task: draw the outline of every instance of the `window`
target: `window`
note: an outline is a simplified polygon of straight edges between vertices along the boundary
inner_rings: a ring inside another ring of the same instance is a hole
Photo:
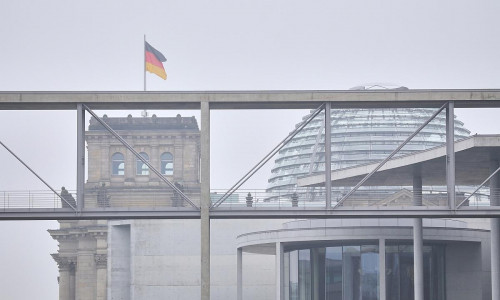
[[[149,175],[149,167],[139,159],[137,159],[136,168],[136,174],[139,175]],[[149,157],[146,153],[142,152],[140,154],[142,158],[149,162]]]
[[[124,157],[122,153],[117,152],[112,155],[112,175],[124,175]]]
[[[161,173],[164,175],[173,175],[173,156],[171,153],[167,152],[166,152],[161,155]]]

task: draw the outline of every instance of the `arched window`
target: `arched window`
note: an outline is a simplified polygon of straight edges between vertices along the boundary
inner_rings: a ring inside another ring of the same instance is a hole
[[[122,153],[118,152],[112,155],[112,175],[124,175],[124,157]]]
[[[173,164],[173,156],[171,153],[167,152],[166,152],[161,155],[161,173],[164,175],[173,175],[173,169],[174,171]]]
[[[139,159],[137,159],[136,168],[136,174],[139,175],[149,175],[149,167]],[[146,153],[142,152],[140,154],[145,160],[149,162],[149,157]]]

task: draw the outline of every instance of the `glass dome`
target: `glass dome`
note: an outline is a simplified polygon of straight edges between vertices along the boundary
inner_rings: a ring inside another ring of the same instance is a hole
[[[331,139],[332,147],[331,156],[332,170],[340,169],[380,161],[384,159],[435,112],[437,108],[378,108],[374,109],[331,109]],[[318,173],[324,173],[325,168],[324,133],[324,112],[322,112],[286,145],[279,152],[273,166],[266,191],[268,195],[268,201],[296,192],[302,200],[310,201],[324,200],[323,188],[310,188],[306,190],[297,187],[296,182],[297,178]],[[416,151],[420,151],[443,145],[446,140],[446,118],[444,110],[406,145],[395,156],[405,155]],[[470,136],[470,131],[464,128],[463,123],[455,118],[455,139],[459,140]],[[361,187],[357,194],[368,191],[373,194],[375,190],[379,193],[386,194],[390,192],[394,193],[395,188],[365,188]],[[332,202],[341,197],[352,188],[350,187],[338,188],[332,187]],[[395,89],[404,89],[399,87]]]

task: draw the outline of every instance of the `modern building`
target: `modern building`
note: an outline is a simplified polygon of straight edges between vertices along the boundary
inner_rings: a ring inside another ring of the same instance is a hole
[[[322,220],[300,220],[284,223],[281,229],[249,232],[238,237],[238,259],[244,261],[248,254],[267,255],[275,259],[276,288],[275,299],[299,300],[375,300],[382,299],[393,300],[414,299],[413,219],[326,219]],[[487,223],[472,225],[460,220],[424,219],[423,265],[424,269],[424,299],[434,300],[455,299],[491,299],[490,246],[490,236]],[[244,265],[239,271],[243,279],[254,270],[246,270]],[[243,291],[243,299],[252,299],[247,296]]]

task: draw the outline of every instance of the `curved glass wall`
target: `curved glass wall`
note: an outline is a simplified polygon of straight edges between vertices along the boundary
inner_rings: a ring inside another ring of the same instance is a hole
[[[302,249],[286,251],[284,260],[285,278],[285,299],[296,300],[379,300],[379,247],[375,244],[365,244],[363,245],[348,245]],[[414,298],[413,277],[413,245],[386,245],[386,291],[388,300],[410,300]],[[425,245],[424,250],[424,300],[445,300],[445,272],[444,259],[445,253],[443,245]]]
[[[379,108],[375,109],[332,109],[331,116],[331,134],[332,150],[331,154],[332,170],[345,168],[380,161],[384,159],[435,112],[437,108]],[[305,176],[324,172],[325,168],[324,133],[324,112],[313,120],[285,146],[280,150],[274,164],[271,175],[268,180],[267,192],[269,201],[290,193],[297,192],[301,200],[312,201],[317,201],[324,198],[323,188],[311,188],[307,190],[297,189],[296,182],[297,177]],[[432,121],[402,149],[395,156],[399,156],[443,145],[446,141],[446,117],[444,111]],[[469,136],[470,132],[463,127],[463,123],[455,119],[455,139],[459,140]],[[333,202],[351,189],[350,188],[334,187],[331,192]],[[361,187],[358,193],[363,193],[363,190],[368,191],[373,195],[377,193],[387,196],[388,188],[367,188]]]

